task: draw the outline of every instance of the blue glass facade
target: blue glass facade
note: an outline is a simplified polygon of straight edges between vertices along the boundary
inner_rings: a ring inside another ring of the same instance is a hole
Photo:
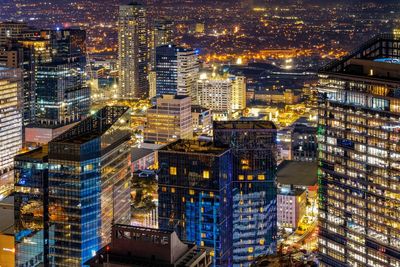
[[[200,246],[207,246],[214,249],[214,266],[231,266],[231,243],[232,215],[231,192],[232,166],[232,157],[229,149],[213,147],[210,143],[180,140],[167,146],[159,151],[159,163],[160,167],[159,180],[159,227],[176,231],[181,240],[193,242]]]
[[[119,223],[126,224],[130,222],[130,159],[131,155],[128,142],[130,138],[129,119],[129,109],[125,107],[105,107],[92,116],[86,119],[49,143],[49,220],[52,227],[51,234],[50,259],[58,266],[81,266],[101,248],[110,242],[111,227],[113,223]]]
[[[161,46],[156,48],[156,93],[158,96],[166,94],[176,94],[178,89],[178,72],[177,74],[178,67],[177,63],[178,55],[177,53],[178,51],[176,47],[171,45]]]
[[[129,144],[130,136],[130,113],[127,107],[108,107],[100,110],[95,114],[76,125],[52,141],[46,146],[16,157],[15,195],[16,243],[16,258],[18,267],[27,266],[81,266],[101,248],[110,242],[111,227],[113,223],[129,224],[130,220],[130,173],[131,156]]]
[[[232,217],[233,223],[232,236],[233,258],[233,266],[249,266],[256,257],[263,254],[273,254],[276,250],[277,218],[276,201],[276,185],[275,181],[276,173],[276,128],[274,124],[268,121],[230,121],[226,122],[214,122],[214,141],[215,145],[220,146],[228,145],[232,148],[233,160],[232,205]]]
[[[48,179],[47,147],[43,147],[17,156],[15,159],[15,181],[14,206],[15,210],[14,214],[15,218],[15,247],[16,251],[15,255],[16,259],[15,263],[17,267],[28,266],[36,266],[41,265],[48,266],[49,262],[48,255],[49,240],[48,231],[48,193],[47,189]]]

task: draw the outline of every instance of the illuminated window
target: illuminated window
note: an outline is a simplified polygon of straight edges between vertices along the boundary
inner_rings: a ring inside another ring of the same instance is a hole
[[[260,245],[264,245],[265,241],[264,239],[260,239],[260,242],[259,240]]]
[[[209,179],[210,178],[210,174],[208,170],[204,170],[206,171],[203,171],[203,178],[205,179]]]
[[[252,253],[253,251],[253,247],[249,247],[248,250],[249,253]]]
[[[201,237],[204,238],[206,237],[206,234],[205,233],[201,233]]]
[[[244,180],[244,175],[239,175],[238,178],[240,180]]]
[[[166,192],[167,191],[166,187],[162,187],[162,192]]]
[[[185,197],[182,197],[182,202],[185,202]]]
[[[174,193],[175,193],[175,188],[171,188],[171,192]]]
[[[190,195],[194,195],[195,193],[195,191],[191,189],[190,188],[189,193]]]
[[[247,178],[249,180],[253,180],[253,175],[248,175]]]
[[[204,241],[201,241],[200,244],[202,246],[204,246]]]
[[[170,175],[177,175],[177,171],[176,167],[170,167]]]
[[[210,197],[214,197],[214,192],[210,192]]]
[[[258,180],[265,180],[265,175],[258,175]]]

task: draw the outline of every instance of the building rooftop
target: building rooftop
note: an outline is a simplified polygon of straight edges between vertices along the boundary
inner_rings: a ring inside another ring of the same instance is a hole
[[[20,161],[27,160],[37,160],[41,162],[42,161],[47,159],[48,155],[48,146],[47,144],[35,149],[19,154],[15,157],[15,160],[22,160]]]
[[[314,186],[317,182],[318,177],[317,176],[318,165],[317,162],[310,162],[294,161],[284,160],[278,167],[277,175],[277,179],[278,183],[288,185],[310,186]]]
[[[210,111],[210,109],[197,105],[192,105],[191,109],[192,113],[202,113],[206,111]]]
[[[391,80],[400,80],[400,66],[399,62],[400,54],[400,37],[392,34],[380,34],[363,44],[348,55],[339,60],[334,61],[320,70],[320,74],[332,74],[337,73],[355,76],[361,76],[378,79]]]
[[[296,196],[299,196],[305,193],[305,189],[294,188],[282,187],[284,188],[280,188],[279,192],[278,190],[278,195]]]
[[[154,151],[153,149],[141,148],[132,148],[131,151],[131,161],[133,162],[142,158],[153,153],[154,153]]]
[[[213,127],[215,129],[221,130],[240,129],[276,129],[276,127],[274,123],[270,121],[263,121],[259,120],[255,121],[256,120],[241,120],[239,121],[222,121],[214,122]]]
[[[165,146],[158,151],[163,152],[178,152],[198,154],[206,154],[221,155],[230,150],[228,147],[216,147],[213,142],[202,141],[192,140],[183,140],[181,139]]]
[[[79,144],[85,143],[101,136],[119,120],[121,116],[127,112],[130,108],[123,106],[106,106],[90,116],[62,134],[50,142],[74,143]]]
[[[13,196],[9,196],[0,201],[0,219],[1,217],[0,224],[0,232],[1,234],[14,235],[14,198]]]
[[[202,258],[205,265],[200,266],[207,266],[211,264],[210,252],[210,248],[200,248],[193,244],[182,242],[174,231],[168,230],[147,228],[127,225],[115,224],[112,229],[112,242],[104,248],[97,252],[95,256],[86,263],[86,265],[95,266],[103,266],[107,263],[118,266],[131,266],[152,267],[157,266],[161,267],[186,266],[196,266],[196,261]]]

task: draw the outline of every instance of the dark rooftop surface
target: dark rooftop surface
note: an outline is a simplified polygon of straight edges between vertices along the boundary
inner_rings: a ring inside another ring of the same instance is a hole
[[[206,154],[221,155],[230,149],[227,147],[216,147],[213,142],[202,141],[192,140],[182,140],[182,139],[165,146],[158,151],[163,152],[178,152],[198,154]]]
[[[0,233],[9,235],[13,235],[14,233],[14,197],[12,196],[8,196],[10,197],[7,197],[1,201],[0,202],[0,219],[1,217],[0,224]]]
[[[191,110],[192,112],[201,113],[205,111],[209,111],[209,109],[198,105],[192,105]]]
[[[274,123],[270,121],[263,121],[245,120],[241,120],[239,121],[222,121],[214,122],[213,128],[215,129],[222,130],[227,129],[225,130],[234,129],[276,129],[276,127]]]
[[[106,106],[90,116],[62,134],[53,140],[52,139],[51,143],[55,142],[68,143],[82,144],[89,141],[99,137],[103,135],[107,130],[113,126],[123,114],[129,110],[129,108],[124,106]]]
[[[281,163],[278,167],[277,178],[278,183],[283,184],[290,185],[313,186],[317,183],[317,173],[318,167],[317,162],[310,162],[292,161],[286,160]]]
[[[338,60],[332,62],[320,70],[320,73],[325,74],[344,74],[356,76],[361,76],[369,78],[377,78],[387,80],[400,80],[398,73],[400,66],[398,63],[400,48],[400,37],[393,34],[379,34],[363,44],[348,55]],[[371,67],[379,65],[380,68],[387,68],[392,69],[390,75],[384,75],[381,73],[368,73]],[[367,61],[371,62],[368,65]]]
[[[133,162],[142,158],[150,154],[154,153],[154,150],[145,148],[132,148],[131,151],[131,161]]]
[[[41,147],[19,154],[14,158],[17,160],[35,160],[42,161],[44,157],[47,157],[48,155],[48,145],[46,144]]]

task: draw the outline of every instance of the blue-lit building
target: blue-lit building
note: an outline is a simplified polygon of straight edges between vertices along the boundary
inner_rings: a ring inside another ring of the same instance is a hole
[[[15,181],[14,206],[15,210],[14,214],[15,220],[15,266],[19,267],[26,266],[49,266],[49,261],[48,254],[49,250],[48,199],[48,147],[46,146],[25,153],[15,157]]]
[[[214,266],[231,266],[232,250],[231,233],[232,229],[231,182],[233,169],[231,152],[229,148],[215,147],[212,143],[206,142],[183,140],[179,140],[159,150],[159,164],[160,168],[159,179],[159,228],[175,230],[181,240],[195,243],[200,246],[207,246],[214,249]]]
[[[225,122],[214,122],[214,142],[216,146],[230,146],[232,151],[233,159],[232,198],[232,218],[233,222],[232,235],[233,266],[250,266],[251,262],[258,256],[264,254],[273,254],[276,250],[277,220],[276,195],[277,195],[275,177],[276,179],[276,127],[271,121],[227,121]]]
[[[156,74],[156,92],[157,96],[168,94],[189,95],[194,97],[194,92],[193,92],[196,80],[198,79],[199,65],[197,51],[180,47],[173,45],[164,45],[156,48],[156,64],[155,68]]]
[[[131,173],[130,169],[131,155],[128,142],[130,138],[130,115],[129,108],[125,107],[107,106],[60,135],[46,146],[17,156],[15,160],[16,169],[15,174],[15,210],[16,254],[17,266],[81,266],[101,248],[110,242],[111,227],[113,223],[120,223],[129,224],[131,215],[130,210],[130,183]]]

